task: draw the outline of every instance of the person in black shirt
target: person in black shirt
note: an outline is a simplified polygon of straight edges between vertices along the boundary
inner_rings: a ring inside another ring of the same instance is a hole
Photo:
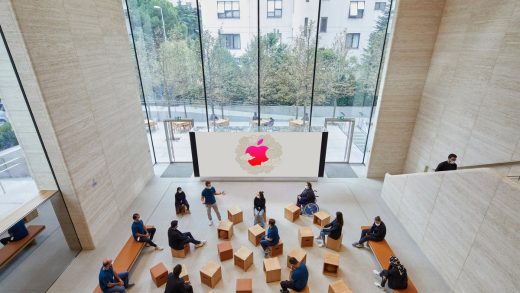
[[[205,239],[204,241],[199,241],[194,238],[190,232],[182,233],[177,228],[178,224],[178,220],[171,221],[171,226],[168,230],[168,238],[170,247],[176,250],[182,250],[185,244],[191,243],[195,244],[195,248],[203,247],[206,243]]]
[[[343,221],[343,217],[342,212],[337,211],[339,212],[336,212],[336,219],[334,220],[330,223],[324,226],[324,227],[320,232],[320,233],[316,238],[316,239],[320,239],[323,241],[317,245],[320,247],[323,247],[325,243],[325,236],[327,235],[331,238],[337,241],[340,237],[342,232]]]
[[[306,184],[305,188],[300,195],[297,196],[297,201],[296,205],[302,208],[309,203],[314,203],[316,200],[316,198],[310,182],[306,182]]]
[[[193,289],[189,281],[184,281],[184,279],[180,278],[180,274],[182,270],[182,265],[178,264],[173,268],[173,272],[169,274],[164,293],[193,293]]]
[[[260,223],[260,225],[263,229],[265,227],[265,223],[263,217],[265,213],[265,204],[266,202],[263,191],[259,191],[254,200],[254,225]]]
[[[457,170],[457,166],[456,161],[457,157],[455,154],[451,154],[448,156],[448,160],[440,163],[435,170],[435,172],[444,171],[450,171]]]
[[[407,273],[405,268],[400,263],[397,257],[391,256],[389,261],[389,265],[388,269],[383,270],[380,272],[376,270],[372,270],[374,274],[382,278],[382,282],[375,282],[374,284],[379,288],[384,288],[386,283],[388,282],[388,287],[395,290],[402,289],[407,289]]]
[[[352,245],[358,248],[363,248],[364,246],[363,244],[367,241],[383,241],[386,234],[386,226],[381,220],[379,216],[376,216],[373,224],[371,228],[362,230],[361,237],[359,241],[358,242],[354,242]]]
[[[177,212],[180,213],[185,212],[183,211],[184,207],[186,209],[185,213],[190,213],[189,207],[190,208],[189,204],[187,201],[186,196],[181,187],[177,187],[177,190],[175,196],[175,207]]]

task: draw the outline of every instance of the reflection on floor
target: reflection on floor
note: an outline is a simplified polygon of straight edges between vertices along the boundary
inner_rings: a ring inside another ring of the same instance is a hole
[[[193,174],[193,164],[191,163],[171,163],[162,174],[161,177],[164,178],[188,178],[192,176]]]
[[[293,224],[283,217],[284,207],[295,200],[295,195],[303,190],[304,182],[213,182],[217,189],[226,190],[226,195],[217,198],[220,212],[224,218],[228,208],[239,206],[243,209],[244,222],[235,226],[232,244],[235,251],[242,245],[254,251],[253,264],[246,273],[235,267],[232,260],[220,262],[217,253],[218,242],[216,228],[208,226],[205,208],[200,204],[199,197],[204,184],[193,178],[180,179],[162,178],[156,176],[126,212],[128,216],[117,219],[106,240],[93,251],[82,251],[48,292],[91,292],[96,285],[101,262],[104,257],[115,257],[129,237],[132,213],[139,212],[146,223],[157,226],[157,232],[154,240],[166,249],[160,252],[145,248],[130,275],[131,281],[137,284],[128,292],[164,292],[164,285],[158,289],[151,279],[149,269],[162,261],[170,271],[175,264],[181,263],[186,265],[195,292],[210,292],[210,288],[200,283],[199,269],[210,260],[222,265],[222,279],[213,290],[214,293],[234,292],[236,278],[252,278],[254,292],[279,292],[279,282],[266,283],[262,269],[263,253],[259,247],[255,247],[248,241],[247,230],[253,223],[253,197],[258,190],[264,190],[267,201],[267,217],[276,218],[284,246],[283,256],[279,258],[282,268],[282,278],[287,278],[289,270],[285,265],[287,252],[298,246],[297,228],[307,226],[312,228],[315,236],[319,231],[310,218],[302,217]],[[354,292],[382,292],[374,286],[373,269],[377,268],[377,263],[369,250],[354,248],[349,244],[359,239],[361,225],[369,224],[373,216],[380,215],[388,227],[387,240],[401,260],[420,292],[451,292],[448,287],[379,197],[382,185],[380,181],[365,179],[327,179],[313,184],[319,195],[318,204],[322,210],[332,214],[339,210],[343,212],[345,221],[342,251],[340,253],[340,270],[338,278],[322,275],[324,253],[329,250],[315,246],[306,249],[310,280],[310,292],[326,292],[328,284],[339,278],[343,278]],[[179,219],[179,229],[184,232],[191,231],[196,238],[209,240],[205,247],[191,251],[185,259],[173,259],[168,248],[167,229],[173,219]],[[177,186],[181,186],[186,193],[191,205],[192,214],[177,218],[174,212],[174,193]],[[161,174],[165,165],[157,167],[156,174]]]
[[[26,178],[6,178],[0,179],[2,185],[5,191],[5,193],[0,192],[0,220],[6,217],[14,210],[19,207],[32,198],[37,194],[37,188],[34,181],[30,176]]]
[[[38,216],[26,225],[45,225],[45,229],[36,237],[36,244],[28,246],[20,253],[4,268],[0,272],[0,292],[44,292],[48,289],[71,262],[78,252],[70,250],[65,239],[51,204],[50,200],[42,204],[38,209]],[[1,237],[6,237],[4,233]]]

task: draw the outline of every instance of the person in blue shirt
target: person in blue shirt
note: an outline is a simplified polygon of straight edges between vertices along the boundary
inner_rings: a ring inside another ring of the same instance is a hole
[[[268,226],[267,235],[262,237],[262,241],[261,239],[260,244],[261,245],[264,251],[264,256],[268,258],[270,247],[275,245],[279,243],[280,238],[278,232],[278,230],[275,224],[275,220],[273,219],[269,219],[268,224]]]
[[[163,250],[163,249],[152,241],[156,230],[153,226],[149,227],[145,227],[144,223],[143,222],[140,218],[140,214],[136,213],[134,214],[133,215],[133,222],[131,228],[132,234],[134,239],[139,242],[145,242],[147,246],[151,246],[155,247],[156,250]]]
[[[129,284],[129,277],[128,272],[123,272],[117,273],[113,268],[111,259],[104,259],[103,264],[100,270],[99,275],[99,285],[101,290],[105,293],[117,292],[124,293],[126,289],[127,289],[135,285],[133,284]]]
[[[220,215],[216,201],[215,195],[224,195],[224,191],[219,192],[218,193],[214,187],[213,188],[210,181],[206,181],[205,183],[205,187],[201,194],[201,203],[205,205],[206,206],[208,221],[209,219],[209,226],[212,226],[213,224],[211,212],[212,208],[215,212],[219,221],[221,221],[221,215]]]
[[[0,241],[4,246],[11,242],[17,241],[22,239],[28,235],[29,234],[27,228],[26,228],[24,220],[22,219],[11,227],[8,230],[9,237],[7,237],[0,239]]]
[[[294,290],[298,292],[302,291],[307,285],[308,279],[308,271],[304,262],[298,263],[297,259],[293,257],[289,258],[289,263],[291,267],[290,280],[282,281],[280,284],[281,288],[280,292],[285,293],[289,293],[288,289]]]

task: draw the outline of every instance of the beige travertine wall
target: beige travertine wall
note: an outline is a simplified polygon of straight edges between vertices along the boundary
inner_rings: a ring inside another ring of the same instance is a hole
[[[520,281],[513,272],[518,271],[520,262],[520,248],[518,244],[520,227],[520,219],[517,214],[520,209],[520,184],[500,176],[491,169],[476,169],[451,172],[421,173],[398,175],[386,175],[381,196],[433,265],[455,292],[520,292]]]
[[[520,161],[520,2],[516,0],[490,1],[479,0],[447,0],[429,71],[406,162],[405,173],[422,172],[426,165],[434,169],[439,162],[446,160],[448,153],[457,153],[459,165],[476,165],[515,161]]]
[[[382,178],[387,173],[397,174],[402,173],[415,123],[422,95],[424,84],[427,76],[445,1],[441,0],[398,0],[396,6],[395,27],[387,63],[387,69],[379,101],[376,126],[374,131],[367,173],[367,177],[376,178]]]
[[[0,21],[19,72],[23,84],[69,211],[83,248],[91,249],[105,237],[113,219],[122,216],[121,212],[126,209],[153,175],[152,166],[139,101],[139,92],[126,30],[121,2],[117,0],[97,0],[93,1],[71,0],[46,0],[42,1],[20,0],[0,0]]]

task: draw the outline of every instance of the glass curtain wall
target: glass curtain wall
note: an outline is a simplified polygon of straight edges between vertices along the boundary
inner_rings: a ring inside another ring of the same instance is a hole
[[[194,119],[194,131],[329,131],[328,162],[363,163],[371,117],[377,100],[376,92],[390,12],[391,1],[370,0],[362,1],[324,0],[293,1],[287,0],[186,0],[178,1],[156,0],[124,0],[128,5],[133,33],[143,91],[143,112],[155,126],[149,130],[158,162],[167,162],[166,142],[170,140],[181,160],[190,161],[189,139],[183,128],[178,129],[173,139],[165,132],[163,122],[169,119]],[[351,146],[350,152],[344,151]]]

